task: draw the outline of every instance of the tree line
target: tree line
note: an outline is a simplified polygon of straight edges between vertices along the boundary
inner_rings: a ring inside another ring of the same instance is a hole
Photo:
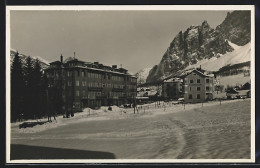
[[[19,53],[17,52],[14,57],[11,67],[11,122],[14,122],[18,120],[25,119],[36,119],[45,116],[48,110],[46,105],[47,103],[47,96],[46,94],[48,86],[46,74],[43,73],[39,60],[33,61],[31,57],[27,57],[25,65],[23,65],[19,56]]]

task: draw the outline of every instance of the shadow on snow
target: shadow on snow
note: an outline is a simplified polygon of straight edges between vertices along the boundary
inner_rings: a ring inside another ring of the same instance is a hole
[[[109,152],[91,151],[84,150],[68,149],[57,148],[47,147],[42,147],[25,145],[15,144],[11,144],[11,160],[32,159],[115,159],[115,155],[114,154]]]

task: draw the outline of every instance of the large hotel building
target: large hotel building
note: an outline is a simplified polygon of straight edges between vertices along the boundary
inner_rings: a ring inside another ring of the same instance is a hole
[[[116,64],[111,67],[101,64],[98,62],[90,63],[81,61],[75,58],[65,62],[63,62],[63,56],[61,56],[59,61],[57,61],[50,63],[50,67],[45,70],[47,75],[48,83],[48,89],[50,93],[55,87],[58,94],[59,92],[62,99],[62,108],[67,111],[71,111],[73,107],[77,110],[81,110],[85,107],[95,108],[101,106],[117,105],[119,106],[127,103],[132,104],[136,97],[137,78],[129,74],[126,69],[122,68],[117,68]]]

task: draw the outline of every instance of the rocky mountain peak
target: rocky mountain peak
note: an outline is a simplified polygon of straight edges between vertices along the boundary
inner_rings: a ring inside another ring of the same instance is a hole
[[[205,19],[202,23],[202,26],[205,27],[209,27],[209,25],[207,21]]]
[[[235,50],[229,45],[228,40],[235,44],[239,45],[243,45],[247,44],[250,40],[250,11],[235,11],[228,14],[223,22],[215,29],[211,28],[207,21],[203,21],[199,26],[191,25],[185,32],[181,31],[176,35],[164,54],[159,64],[154,66],[149,73],[147,78],[147,82],[153,82],[162,79],[167,76],[171,73],[176,71],[181,70],[190,65],[196,64],[199,61],[203,59],[209,59],[213,57],[217,57],[226,53]]]
[[[216,28],[217,31],[221,32],[224,38],[227,39],[233,43],[238,45],[241,46],[242,46],[250,42],[251,38],[251,15],[250,11],[233,11],[232,13],[228,12],[228,13],[224,21],[218,26]]]

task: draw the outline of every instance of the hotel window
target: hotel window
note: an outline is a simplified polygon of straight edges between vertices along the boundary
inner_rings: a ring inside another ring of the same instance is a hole
[[[191,78],[190,83],[193,83],[193,79],[192,80]]]
[[[83,78],[84,77],[86,76],[86,72],[84,71],[81,72]]]
[[[76,81],[76,86],[79,86],[79,81]]]
[[[82,96],[85,96],[85,90],[82,91]]]
[[[75,93],[76,96],[79,96],[79,91],[78,89]]]
[[[197,79],[197,83],[200,83],[200,79]]]
[[[209,79],[206,79],[206,83],[209,83]]]
[[[189,99],[192,99],[192,94],[189,94]]]
[[[72,86],[72,82],[70,81],[68,81],[68,86]]]
[[[197,87],[197,91],[200,91],[200,87]]]
[[[72,72],[69,71],[68,73],[68,77],[72,76]]]
[[[209,91],[209,86],[206,86],[206,91]]]
[[[200,99],[200,94],[197,94],[197,99]]]

